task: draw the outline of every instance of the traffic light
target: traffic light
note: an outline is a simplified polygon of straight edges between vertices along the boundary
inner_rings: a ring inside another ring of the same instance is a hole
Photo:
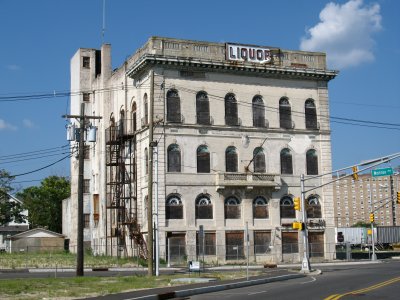
[[[296,222],[298,221],[292,223],[292,228],[294,229],[303,230],[304,228],[303,223],[301,222]]]
[[[370,221],[370,223],[373,223],[374,221],[374,213],[370,213],[369,217]]]
[[[397,204],[400,204],[400,193],[398,190],[397,195]]]
[[[300,211],[301,209],[300,198],[298,197],[296,197],[293,199],[294,203],[294,209]]]
[[[357,166],[353,166],[352,168],[352,172],[353,172],[352,176],[354,180],[358,180],[358,168]]]

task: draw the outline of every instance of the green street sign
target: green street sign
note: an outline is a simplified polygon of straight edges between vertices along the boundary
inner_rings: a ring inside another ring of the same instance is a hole
[[[371,171],[372,177],[376,177],[385,176],[393,175],[393,170],[390,166],[389,168],[385,168],[377,169]]]

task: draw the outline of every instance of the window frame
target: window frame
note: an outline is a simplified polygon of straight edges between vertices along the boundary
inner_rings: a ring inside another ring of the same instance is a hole
[[[210,157],[210,152],[207,145],[201,145],[197,148],[196,153],[197,173],[210,173],[211,169],[210,164],[211,164]],[[201,154],[199,153],[205,153],[203,154],[199,155]]]
[[[253,123],[253,127],[261,128],[265,128],[266,127],[265,114],[265,109],[264,102],[261,96],[257,95],[253,97],[252,102],[252,107]]]
[[[168,146],[167,151],[167,172],[171,172],[180,173],[181,171],[181,153],[179,145],[175,144],[172,144]]]
[[[282,97],[279,101],[279,114],[280,128],[285,129],[292,129],[293,127],[291,110],[291,106],[288,98],[286,97]]]
[[[281,150],[280,155],[281,173],[281,174],[286,175],[293,175],[293,158],[291,152],[289,148],[285,148]]]

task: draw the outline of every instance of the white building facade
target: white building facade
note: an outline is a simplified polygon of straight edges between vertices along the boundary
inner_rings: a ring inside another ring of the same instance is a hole
[[[246,255],[246,227],[250,243],[250,256],[257,262],[302,261],[303,244],[300,231],[292,229],[292,222],[301,219],[301,212],[294,210],[293,197],[300,197],[300,174],[308,178],[331,172],[331,143],[329,117],[328,82],[338,74],[326,68],[326,58],[324,53],[289,51],[273,47],[215,43],[152,37],[116,70],[111,69],[111,45],[103,45],[101,50],[79,49],[71,61],[71,114],[79,114],[81,103],[85,102],[85,114],[89,116],[101,116],[102,120],[93,120],[91,125],[98,127],[97,143],[87,143],[85,154],[84,188],[85,244],[97,253],[112,255],[146,256],[148,178],[151,171],[153,176],[153,200],[154,216],[158,216],[158,237],[161,258],[193,261],[200,254],[210,262],[224,262],[244,259]],[[323,176],[306,181],[306,189],[315,188],[306,194],[311,259],[331,259],[334,252],[334,210],[332,185],[319,186],[330,181],[331,176]],[[64,232],[70,239],[71,251],[76,245],[78,161],[74,156],[71,160],[71,198],[64,206]],[[204,231],[204,248],[199,235],[200,225]],[[149,158],[154,164],[153,170],[148,169]],[[154,158],[149,157],[149,150],[154,147]],[[153,141],[149,140],[149,129],[153,130]]]

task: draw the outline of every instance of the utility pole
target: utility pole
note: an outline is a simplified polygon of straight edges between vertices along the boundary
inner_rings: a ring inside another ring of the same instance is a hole
[[[78,168],[78,194],[77,229],[77,257],[76,276],[84,276],[84,250],[83,243],[84,245],[83,226],[84,221],[83,208],[83,199],[84,167],[84,155],[85,135],[86,121],[90,119],[100,119],[103,117],[93,116],[85,116],[85,104],[81,103],[80,115],[63,115],[64,118],[74,118],[78,119],[80,124],[79,131],[79,138],[78,159],[79,163]]]
[[[302,215],[303,225],[304,227],[302,231],[303,240],[304,252],[303,250],[304,255],[303,257],[301,271],[305,273],[309,273],[311,272],[311,268],[309,260],[309,251],[308,234],[307,217],[307,213],[305,203],[305,197],[304,178],[304,174],[301,174],[300,180],[301,184],[301,205]]]
[[[153,133],[154,121],[153,117],[154,103],[154,72],[152,69],[150,72],[150,86],[149,125],[149,149],[148,158],[149,156],[148,165],[148,200],[147,198],[148,204],[147,210],[148,236],[147,244],[148,254],[148,276],[154,276],[153,261],[154,260],[153,253],[154,253],[153,248],[153,202],[153,159],[154,151]]]

